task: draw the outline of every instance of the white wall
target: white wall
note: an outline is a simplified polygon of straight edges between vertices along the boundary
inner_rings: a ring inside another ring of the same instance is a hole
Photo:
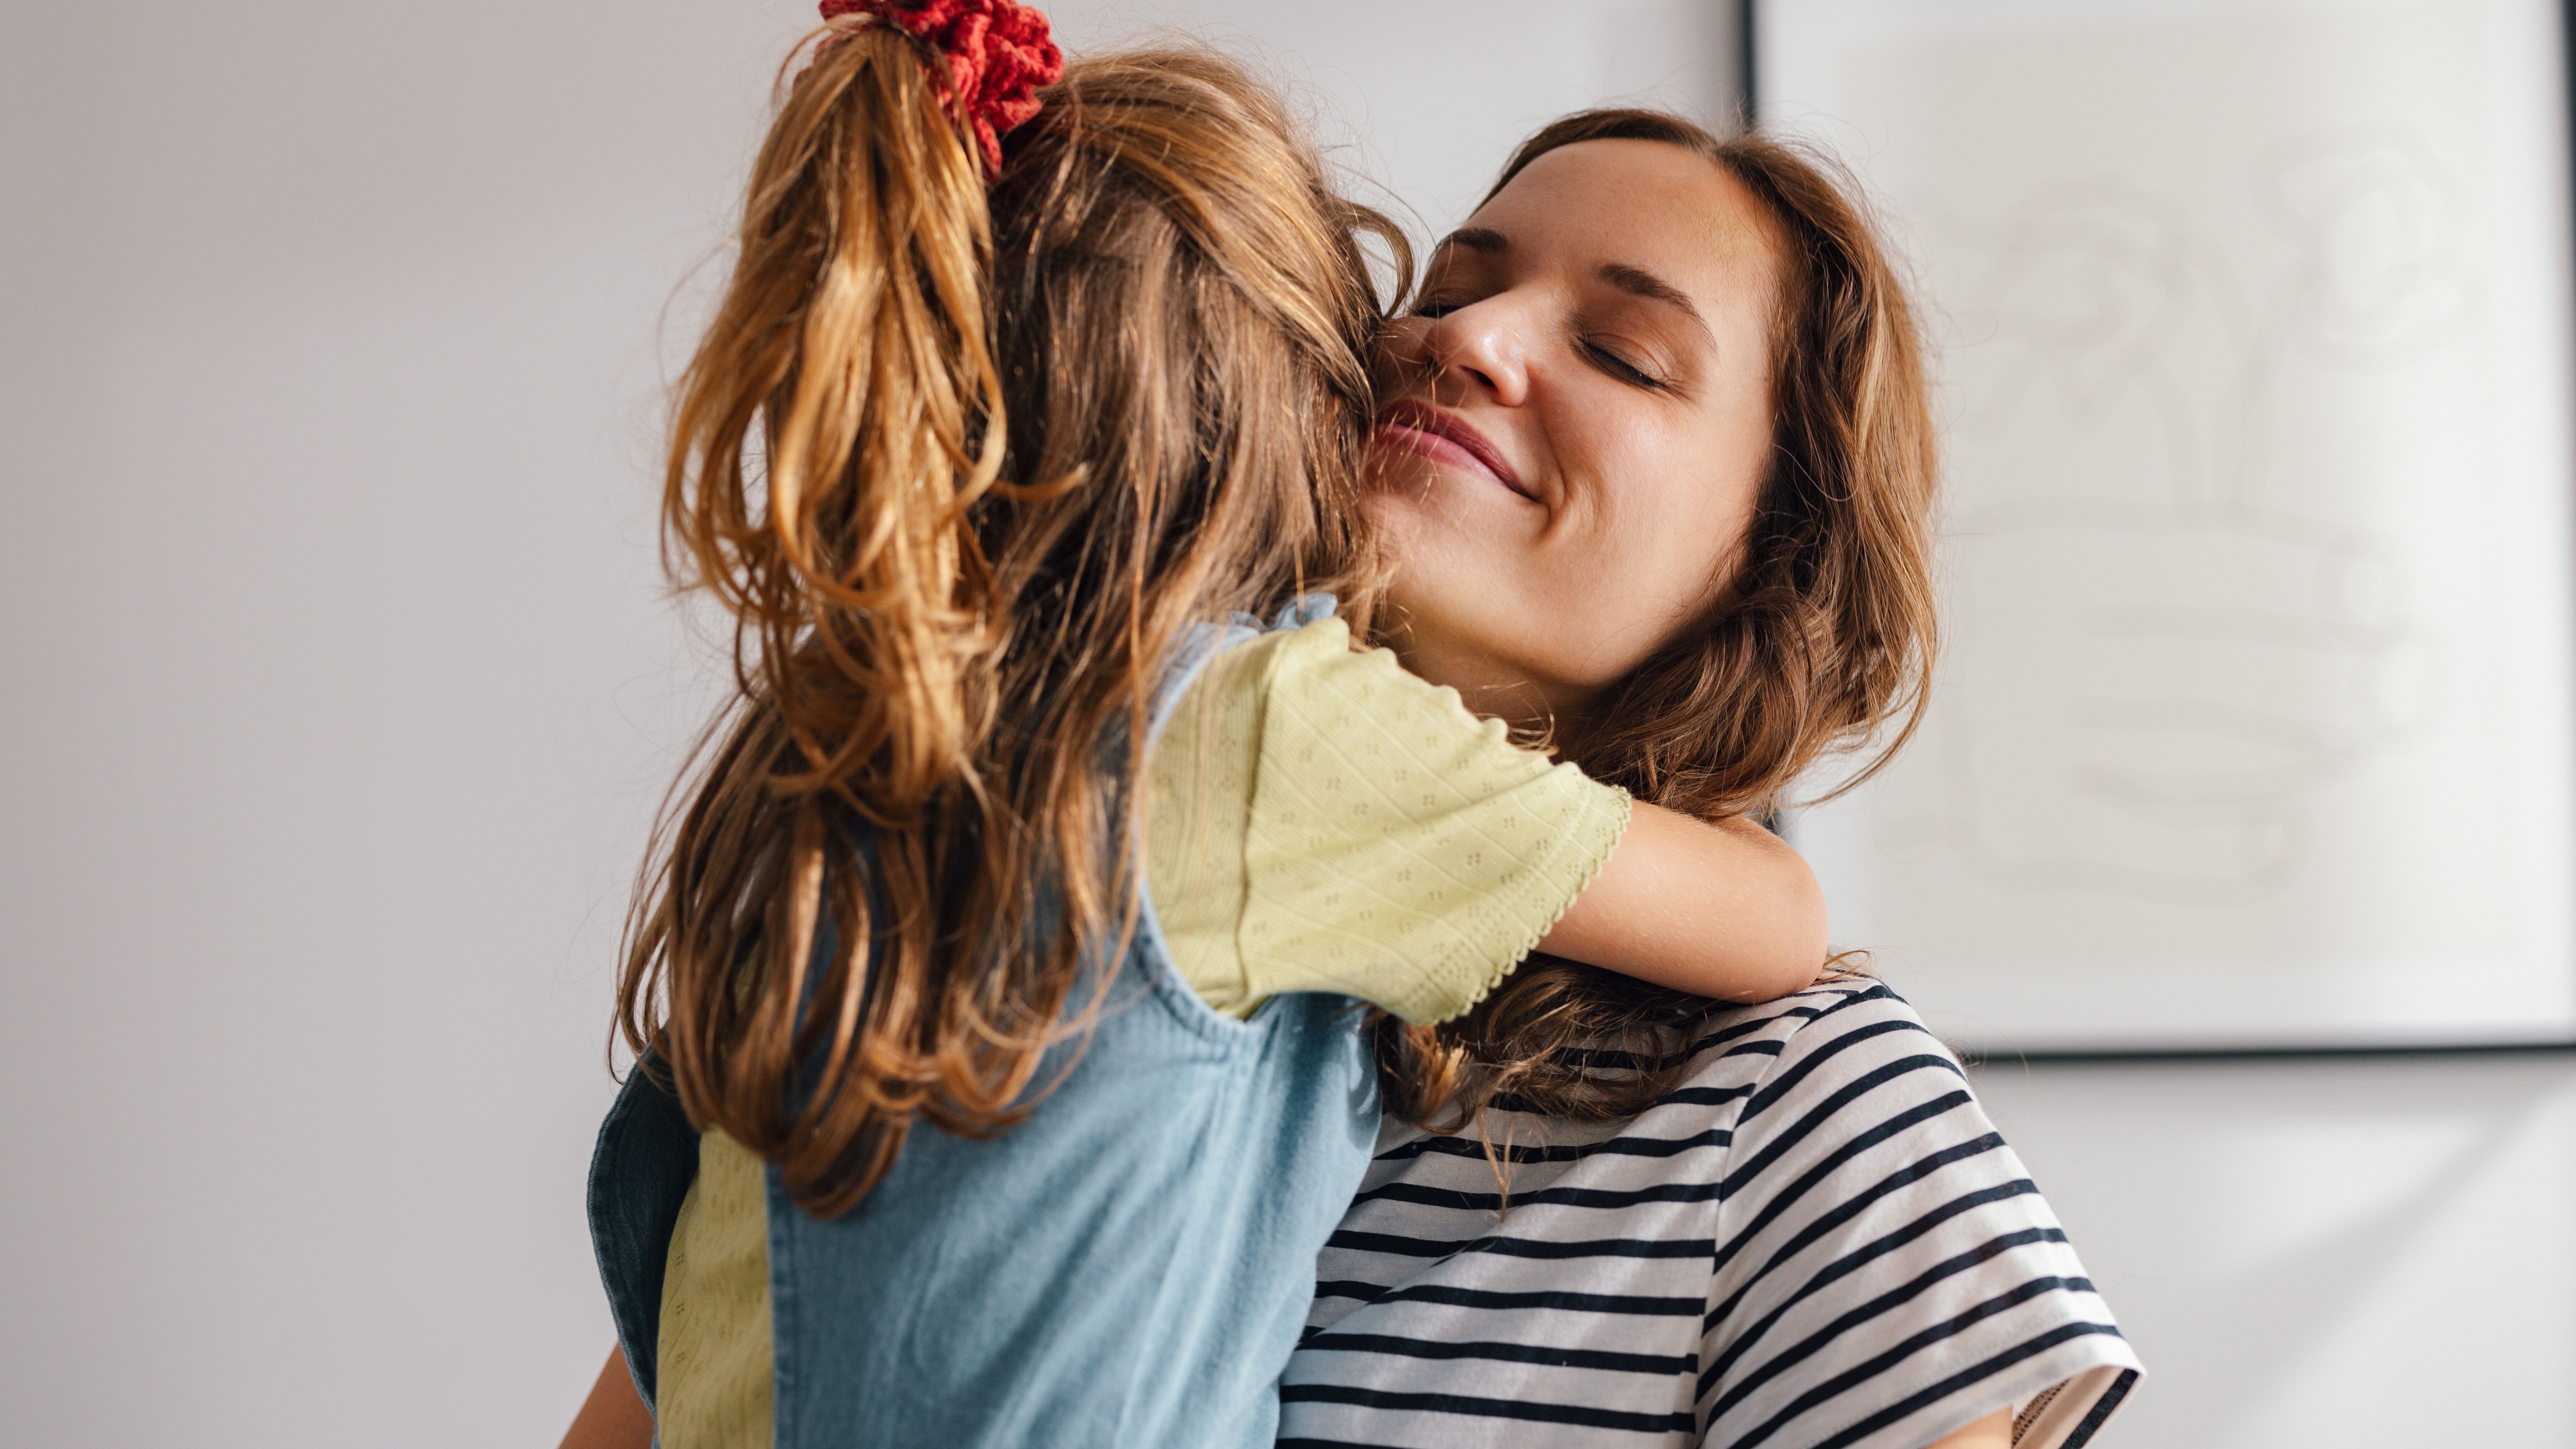
[[[642,827],[695,707],[680,639],[658,594],[650,520],[656,316],[690,262],[714,244],[788,16],[747,5],[51,4],[0,7],[6,161],[5,515],[0,537],[0,949],[12,998],[0,1021],[7,1194],[0,1210],[0,1441],[18,1445],[550,1443],[609,1341],[580,1213],[587,1143],[612,1089],[603,1060],[612,946]]]
[[[2151,1373],[2104,1441],[2112,1449],[2384,1449],[2435,1444],[2557,1449],[2576,1444],[2576,1061],[2556,1055],[2227,1062],[1986,1065],[1975,1074],[1993,1116],[2034,1173]]]
[[[0,854],[1,1086],[0,1441],[18,1445],[551,1443],[610,1340],[580,1217],[588,1139],[612,1089],[601,1059],[618,915],[654,800],[707,701],[705,664],[659,595],[651,525],[657,389],[693,315],[688,269],[718,249],[774,62],[810,13],[802,3],[451,5],[428,10],[257,0],[222,7],[32,0],[0,10],[0,437]],[[2576,1067],[2550,1060],[2312,1066],[1987,1069],[1987,1089],[2158,1373],[2113,1444],[2574,1443]],[[1153,23],[1210,24],[1313,92],[1321,126],[1437,228],[1455,219],[1514,139],[1551,114],[1613,94],[1720,105],[1733,23],[1715,4],[1211,3],[1059,7],[1074,46]]]
[[[1305,95],[1316,132],[1353,170],[1361,197],[1396,210],[1426,238],[1454,226],[1482,195],[1512,145],[1546,121],[1573,109],[1620,100],[1668,106],[1715,121],[1734,106],[1736,19],[1724,0],[1314,0],[1282,5],[1235,0],[1076,0],[1049,7],[1072,46],[1124,38],[1150,40],[1165,29],[1205,35],[1252,59]]]

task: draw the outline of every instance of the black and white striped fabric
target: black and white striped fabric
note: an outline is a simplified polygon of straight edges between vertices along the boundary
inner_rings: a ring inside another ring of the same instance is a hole
[[[1323,1255],[1309,1330],[1284,1379],[1281,1444],[1616,1449],[1702,1444],[1714,1449],[1918,1449],[2003,1408],[2015,1407],[2018,1449],[2072,1449],[2087,1442],[2134,1382],[2139,1366],[2039,1192],[1973,1098],[1955,1059],[1885,985],[1857,978],[1705,1020],[1686,1083],[1629,1122],[1576,1125],[1498,1106],[1485,1120],[1510,1182],[1507,1202],[1482,1142],[1391,1125],[1362,1191]]]

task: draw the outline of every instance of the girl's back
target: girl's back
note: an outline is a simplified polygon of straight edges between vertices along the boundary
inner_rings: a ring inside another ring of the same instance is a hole
[[[732,289],[681,390],[666,511],[674,551],[738,618],[740,701],[648,878],[621,987],[622,1029],[641,1060],[603,1130],[591,1181],[593,1229],[627,1357],[667,1444],[768,1442],[807,1443],[1266,1444],[1315,1255],[1363,1171],[1376,1120],[1367,1054],[1338,997],[1285,997],[1247,1022],[1215,1013],[1179,979],[1137,891],[1131,793],[1158,708],[1218,637],[1194,627],[1364,575],[1353,510],[1376,309],[1356,232],[1394,230],[1338,200],[1279,104],[1229,63],[1188,51],[1128,54],[1071,66],[1029,125],[1011,111],[1053,52],[1016,6],[951,1],[843,19],[790,89],[755,170]]]
[[[1246,1022],[1219,1015],[1182,981],[1158,932],[1145,931],[1130,949],[1093,1031],[1049,1054],[1040,1080],[1055,1083],[1022,1125],[986,1140],[936,1130],[915,1133],[884,1179],[848,1213],[821,1219],[788,1202],[777,1173],[722,1133],[697,1134],[639,1071],[602,1134],[592,1182],[604,1274],[638,1376],[656,1374],[663,1446],[760,1444],[796,1445],[1268,1445],[1276,1435],[1276,1380],[1305,1324],[1315,1259],[1360,1184],[1379,1128],[1372,1060],[1343,997],[1284,995]]]

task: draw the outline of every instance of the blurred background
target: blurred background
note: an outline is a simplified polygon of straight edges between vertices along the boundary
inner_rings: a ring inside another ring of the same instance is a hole
[[[256,0],[221,7],[24,0],[0,12],[0,411],[8,441],[0,507],[0,1092],[7,1108],[0,1246],[0,1441],[31,1445],[553,1444],[612,1340],[581,1216],[590,1138],[615,1089],[605,1050],[617,935],[653,809],[710,706],[720,655],[663,592],[653,524],[661,395],[721,274],[730,214],[779,59],[811,21],[802,1],[362,7]],[[2541,1053],[2248,1061],[1987,1062],[1980,1082],[2153,1373],[2103,1441],[2121,1447],[2576,1443],[2576,1058]],[[1738,105],[1739,15],[1725,0],[1200,2],[1052,5],[1068,50],[1177,26],[1249,55],[1292,86],[1362,194],[1409,208],[1423,236],[1456,222],[1516,139],[1557,112],[1624,96],[1724,116]]]

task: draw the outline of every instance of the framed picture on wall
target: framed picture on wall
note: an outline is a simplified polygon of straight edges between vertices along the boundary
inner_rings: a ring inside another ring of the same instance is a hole
[[[2576,1041],[2576,448],[2576,286],[2572,286],[2566,41],[2558,3],[2499,0],[1749,0],[1753,90],[1766,125],[1815,137],[1858,171],[1915,272],[1936,354],[1945,447],[1946,652],[1920,736],[1878,780],[1792,817],[1791,831],[1828,885],[1839,944],[1862,946],[1952,1041],[1997,1053],[2453,1046]]]

